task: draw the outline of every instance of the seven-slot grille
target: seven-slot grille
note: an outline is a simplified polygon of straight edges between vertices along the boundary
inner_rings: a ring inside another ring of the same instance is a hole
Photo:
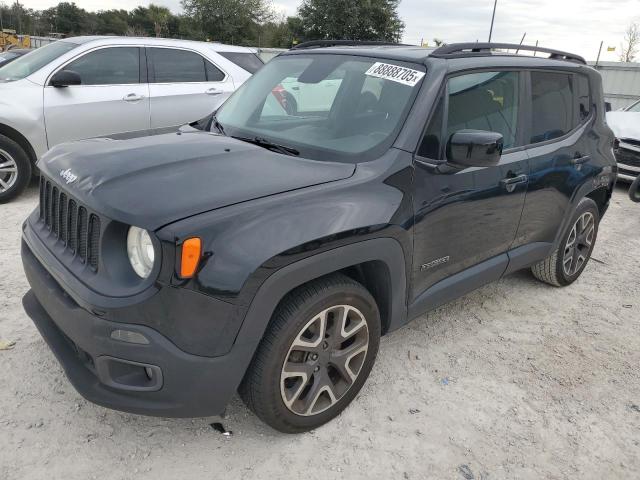
[[[66,248],[76,255],[84,262],[88,263],[93,270],[97,270],[99,264],[100,242],[100,231],[101,227],[100,218],[95,214],[89,213],[87,209],[70,198],[53,183],[42,176],[40,182],[40,218],[57,239],[63,242]]]

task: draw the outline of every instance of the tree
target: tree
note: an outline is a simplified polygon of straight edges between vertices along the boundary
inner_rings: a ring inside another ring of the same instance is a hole
[[[156,37],[160,37],[162,33],[167,27],[168,22],[171,16],[171,13],[168,8],[150,4],[148,8],[148,15],[154,26],[154,32]]]
[[[634,22],[629,25],[625,33],[625,37],[624,42],[621,47],[620,61],[625,62],[632,62],[636,56],[638,48],[640,45],[640,33],[639,29],[638,24]]]
[[[303,0],[299,13],[303,27],[309,39],[344,39],[398,42],[404,30],[404,24],[398,16],[398,10],[399,0]]]
[[[446,44],[444,41],[438,38],[433,38],[433,41],[436,47],[438,47],[445,46]]]
[[[260,26],[273,18],[273,12],[266,0],[182,0],[181,3],[186,15],[193,18],[203,34],[210,40],[220,41],[224,43],[238,44],[257,43]]]

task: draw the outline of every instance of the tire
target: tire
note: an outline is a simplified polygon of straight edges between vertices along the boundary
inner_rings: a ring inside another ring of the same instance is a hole
[[[248,407],[263,421],[275,429],[285,433],[299,433],[317,428],[340,414],[356,396],[365,382],[374,364],[378,349],[381,331],[380,316],[375,300],[362,285],[342,274],[333,274],[310,282],[290,292],[282,301],[276,310],[239,389],[240,396]],[[337,326],[343,326],[338,333]]]
[[[29,157],[22,147],[10,138],[0,134],[0,203],[8,202],[23,192],[30,182],[32,175],[32,166]]]
[[[560,287],[570,285],[578,278],[588,263],[596,241],[600,218],[598,206],[594,201],[588,198],[582,198],[572,217],[567,231],[562,238],[558,248],[548,257],[531,267],[532,274],[539,280],[554,286]]]

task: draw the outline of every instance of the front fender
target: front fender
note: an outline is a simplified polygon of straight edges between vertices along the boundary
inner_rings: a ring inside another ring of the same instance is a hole
[[[196,278],[185,282],[174,276],[174,284],[197,290],[233,303],[248,305],[262,282],[276,270],[303,258],[348,244],[379,237],[395,237],[409,254],[412,247],[408,231],[412,215],[412,208],[409,194],[412,171],[410,154],[393,150],[383,158],[358,167],[353,176],[347,179],[245,202],[195,216],[170,225],[159,232],[160,237],[174,239],[178,245],[186,238],[197,236],[202,239],[205,256]]]

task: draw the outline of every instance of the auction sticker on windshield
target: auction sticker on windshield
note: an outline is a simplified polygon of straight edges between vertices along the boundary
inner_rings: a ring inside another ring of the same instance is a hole
[[[386,63],[376,62],[365,73],[365,75],[372,76],[396,82],[413,87],[420,81],[425,74],[424,72]]]

